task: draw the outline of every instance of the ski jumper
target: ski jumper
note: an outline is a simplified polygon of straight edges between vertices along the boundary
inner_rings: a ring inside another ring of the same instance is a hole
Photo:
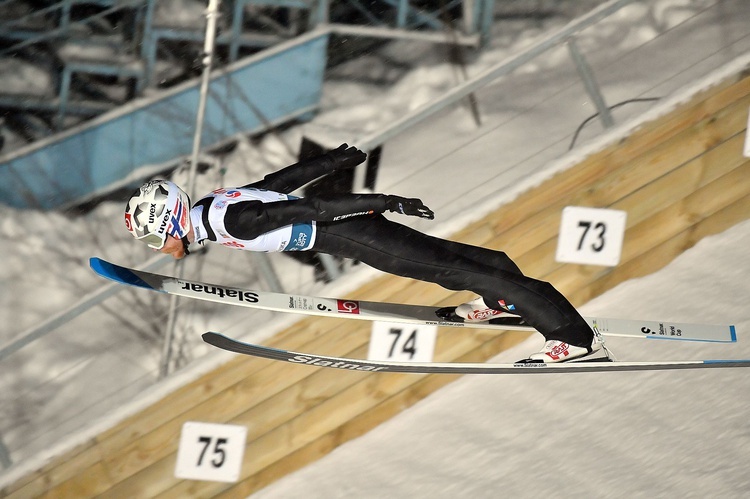
[[[190,212],[197,241],[208,240],[236,248],[254,251],[298,251],[311,250],[360,261],[383,272],[437,284],[451,290],[469,290],[483,297],[488,306],[519,315],[549,340],[560,340],[576,346],[589,347],[593,341],[593,332],[571,303],[549,283],[524,276],[515,263],[503,252],[437,238],[389,220],[380,214],[388,209],[388,196],[380,194],[345,194],[322,198],[296,198],[288,194],[313,180],[334,170],[336,163],[325,155],[297,163],[267,176],[262,180],[242,187],[219,189],[199,200]]]

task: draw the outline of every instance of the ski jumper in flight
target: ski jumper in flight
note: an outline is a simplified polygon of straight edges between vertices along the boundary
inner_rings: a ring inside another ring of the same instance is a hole
[[[434,213],[418,199],[380,194],[336,194],[328,197],[298,198],[289,193],[322,176],[342,169],[353,168],[366,160],[366,154],[358,149],[344,145],[323,155],[299,162],[266,176],[263,180],[242,186],[217,189],[191,205],[188,195],[174,183],[164,180],[150,181],[138,189],[128,201],[125,214],[126,226],[133,236],[157,250],[179,259],[187,255],[190,243],[209,241],[242,250],[266,252],[310,250],[359,261],[387,273],[433,283],[451,290],[469,290],[479,295],[475,300],[456,307],[454,314],[464,321],[481,322],[506,314],[519,315],[546,338],[543,350],[532,354],[526,362],[559,362],[585,358],[602,349],[601,342],[570,302],[549,283],[525,276],[514,262],[503,252],[433,237],[382,216],[385,211],[428,219],[434,219]]]

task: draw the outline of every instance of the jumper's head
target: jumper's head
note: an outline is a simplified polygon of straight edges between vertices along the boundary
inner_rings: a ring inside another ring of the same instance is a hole
[[[168,236],[173,236],[179,239],[186,237],[190,228],[189,214],[190,206],[189,196],[173,182],[165,180],[152,180],[141,186],[131,197],[127,203],[125,213],[125,223],[127,228],[135,238],[158,250],[164,246]]]

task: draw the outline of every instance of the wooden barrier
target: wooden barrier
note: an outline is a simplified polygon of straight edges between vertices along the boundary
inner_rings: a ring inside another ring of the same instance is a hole
[[[706,235],[718,233],[747,218],[750,211],[750,162],[742,154],[750,97],[750,78],[740,74],[693,97],[690,102],[643,126],[623,140],[592,155],[455,235],[454,239],[507,251],[527,274],[550,281],[578,306],[623,281],[656,271]],[[59,458],[2,491],[8,497],[176,497],[243,497],[318,459],[344,442],[363,434],[456,378],[452,376],[355,373],[313,368],[239,356]],[[188,420],[246,425],[248,436],[240,481],[234,484],[178,480],[173,475],[181,426]],[[561,264],[554,259],[562,209],[567,206],[608,207],[627,211],[628,217],[621,263],[615,268]],[[365,357],[369,335],[369,323],[309,317],[267,341],[269,345],[337,356]],[[528,337],[528,333],[496,333],[484,330],[447,329],[439,333],[436,360],[482,362]],[[351,298],[442,305],[460,303],[472,295],[447,291],[436,286],[387,276],[375,280],[351,294]]]

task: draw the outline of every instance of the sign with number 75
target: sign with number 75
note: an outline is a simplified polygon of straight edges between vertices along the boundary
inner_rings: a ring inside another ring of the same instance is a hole
[[[178,451],[177,461],[175,469],[175,476],[179,478],[198,480],[226,482],[234,482],[238,480],[245,448],[247,428],[243,426],[197,422],[186,422],[183,426]]]
[[[556,256],[556,261],[593,265],[614,266],[619,263],[621,255],[627,216],[626,211],[583,207],[572,207],[568,206],[563,211]]]

